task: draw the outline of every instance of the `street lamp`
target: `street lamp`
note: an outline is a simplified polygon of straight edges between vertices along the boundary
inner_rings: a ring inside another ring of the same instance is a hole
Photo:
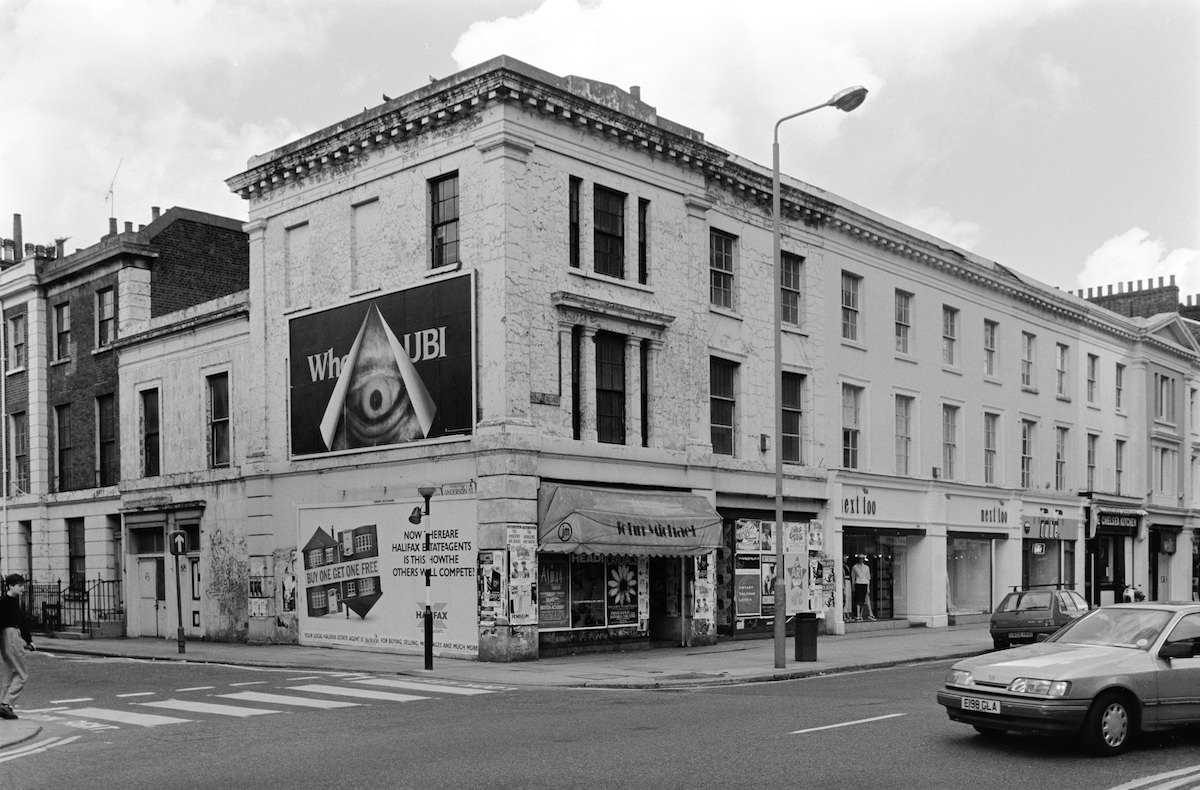
[[[424,668],[428,671],[433,670],[433,619],[431,605],[430,530],[428,520],[430,513],[430,499],[438,490],[436,486],[425,485],[418,488],[418,492],[424,500],[424,508],[422,514],[426,520],[425,527],[424,554],[425,558],[425,593],[424,626]],[[414,511],[413,516],[419,515]]]
[[[860,85],[842,90],[823,103],[779,119],[774,125],[773,144],[773,198],[772,203],[774,227],[774,334],[775,441],[775,526],[776,566],[774,624],[774,664],[776,668],[786,668],[786,586],[784,578],[783,519],[783,427],[782,404],[783,400],[782,341],[782,267],[781,244],[782,227],[780,181],[779,127],[783,122],[826,107],[835,107],[846,112],[852,111],[862,104],[868,91]]]

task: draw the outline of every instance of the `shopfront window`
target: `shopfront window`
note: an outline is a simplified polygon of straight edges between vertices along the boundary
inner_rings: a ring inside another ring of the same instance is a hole
[[[843,584],[844,612],[848,618],[854,615],[850,570],[859,556],[864,556],[870,573],[868,594],[871,614],[878,620],[907,618],[907,563],[908,537],[903,535],[887,535],[865,530],[861,531],[847,528],[843,536]]]
[[[1074,559],[1075,555],[1073,541],[1046,539],[1035,540],[1025,539],[1023,545],[1023,586],[1054,585],[1062,585],[1073,588],[1075,581]]]
[[[571,555],[542,553],[538,559],[538,612],[540,629],[578,629],[635,626],[639,620],[639,603],[646,576],[646,561],[637,557],[598,555]]]
[[[992,585],[992,540],[984,538],[947,537],[947,612],[951,614],[969,614],[990,612],[992,607],[991,593]]]

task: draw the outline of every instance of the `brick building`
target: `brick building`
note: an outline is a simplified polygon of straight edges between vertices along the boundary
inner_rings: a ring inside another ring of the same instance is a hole
[[[161,213],[155,208],[150,223],[135,230],[128,221],[120,232],[115,218],[99,243],[66,255],[60,242],[56,247],[26,246],[24,257],[7,257],[0,278],[5,344],[6,494],[0,549],[5,566],[32,578],[38,603],[62,606],[64,625],[73,626],[103,617],[124,619],[117,587],[123,583],[125,564],[122,481],[147,471],[138,464],[127,464],[122,457],[123,398],[119,371],[122,343],[158,317],[248,287],[247,244],[240,222],[178,207]],[[13,236],[21,236],[18,219]]]

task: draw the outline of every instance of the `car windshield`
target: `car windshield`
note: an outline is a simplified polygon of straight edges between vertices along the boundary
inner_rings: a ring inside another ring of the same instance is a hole
[[[1152,644],[1172,617],[1172,613],[1165,610],[1132,608],[1100,608],[1075,620],[1050,637],[1049,641],[1089,645],[1111,646],[1145,650]]]
[[[1015,611],[1048,610],[1051,604],[1051,593],[1047,591],[1028,591],[1011,593],[1002,601],[998,611]]]

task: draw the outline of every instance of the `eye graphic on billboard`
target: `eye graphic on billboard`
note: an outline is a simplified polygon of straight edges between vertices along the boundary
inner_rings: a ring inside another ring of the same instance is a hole
[[[473,351],[473,277],[469,274],[417,286],[290,320],[290,407],[292,455],[299,456],[389,446],[472,433],[474,408]]]

